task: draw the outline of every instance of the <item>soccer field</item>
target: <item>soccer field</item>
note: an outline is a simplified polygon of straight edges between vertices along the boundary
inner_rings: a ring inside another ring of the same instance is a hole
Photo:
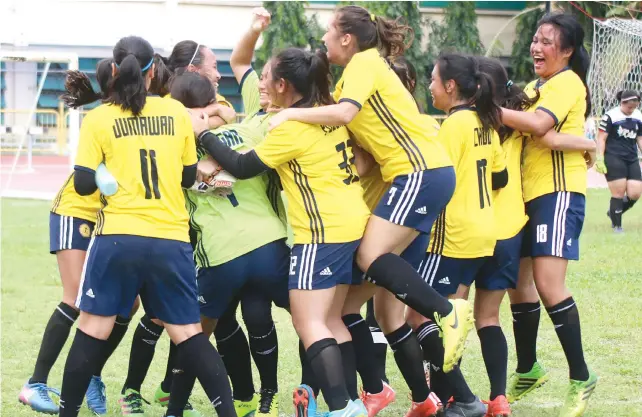
[[[607,190],[590,190],[587,200],[587,214],[581,241],[582,261],[571,264],[568,279],[569,285],[579,306],[586,359],[601,378],[585,416],[642,416],[642,366],[640,359],[642,344],[642,208],[638,206],[624,216],[625,235],[612,235],[606,213],[609,197]],[[18,390],[32,372],[45,324],[60,299],[61,289],[55,257],[48,254],[48,202],[4,199],[2,203],[1,299],[1,338],[2,414],[6,416],[32,416],[38,414],[17,402]],[[550,371],[551,381],[525,400],[514,405],[514,415],[527,417],[556,416],[567,386],[567,365],[547,314],[543,314],[538,349],[539,361]],[[287,313],[275,309],[274,317],[279,331],[280,368],[280,416],[292,416],[291,390],[299,381],[300,375],[297,340]],[[109,416],[120,416],[117,402],[127,369],[131,338],[141,312],[139,312],[123,342],[106,367],[103,376],[107,389]],[[476,335],[470,334],[462,367],[474,392],[484,399],[488,396],[488,382]],[[392,385],[397,391],[397,402],[379,415],[383,417],[403,416],[409,405],[407,389],[389,353],[388,370]],[[164,374],[168,343],[164,335],[159,342],[155,360],[142,390],[144,398],[153,398],[153,393]],[[515,365],[509,309],[506,302],[501,314],[509,345],[509,370]],[[191,403],[206,416],[215,415],[202,390],[197,386]],[[69,346],[69,342],[51,373],[49,384],[60,389],[64,363]],[[147,416],[162,416],[163,409],[155,405],[147,406]],[[83,406],[80,416],[90,416],[89,411]]]

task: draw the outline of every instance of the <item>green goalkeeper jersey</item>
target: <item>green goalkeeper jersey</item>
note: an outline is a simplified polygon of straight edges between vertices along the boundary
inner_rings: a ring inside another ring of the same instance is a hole
[[[190,225],[197,233],[197,243],[194,254],[197,265],[202,268],[216,266],[227,262],[269,243],[286,237],[286,219],[278,175],[272,171],[250,179],[236,181],[232,189],[233,193],[225,198],[208,193],[186,191],[186,202],[190,217]],[[250,150],[261,142],[267,134],[267,122],[270,116],[262,111],[259,104],[258,78],[254,70],[248,70],[241,83],[241,92],[247,116],[242,123],[224,125],[212,131],[216,135],[231,148],[242,152]],[[207,156],[200,150],[198,155],[201,159]]]

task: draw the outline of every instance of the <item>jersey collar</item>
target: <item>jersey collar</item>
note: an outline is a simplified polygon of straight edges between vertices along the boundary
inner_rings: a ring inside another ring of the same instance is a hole
[[[539,88],[543,85],[548,81],[549,81],[554,77],[566,71],[572,69],[568,66],[566,66],[556,73],[551,76],[548,80],[542,81],[542,79],[541,78],[537,80],[535,87],[538,88]]]
[[[455,106],[451,108],[448,115],[450,116],[456,112],[464,110],[476,111],[476,107],[474,105],[468,104],[463,104],[461,105]]]

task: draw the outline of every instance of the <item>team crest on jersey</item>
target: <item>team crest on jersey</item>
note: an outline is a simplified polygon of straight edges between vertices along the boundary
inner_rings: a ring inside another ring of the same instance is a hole
[[[83,236],[85,238],[89,238],[91,235],[91,230],[88,224],[86,223],[82,223],[79,227],[79,231],[82,237]]]

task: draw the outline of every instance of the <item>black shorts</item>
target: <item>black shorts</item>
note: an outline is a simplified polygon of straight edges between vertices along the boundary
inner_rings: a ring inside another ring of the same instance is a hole
[[[642,173],[640,163],[637,159],[634,161],[628,161],[613,155],[605,154],[604,161],[608,172],[605,175],[607,181],[612,181],[622,179],[642,181]]]

